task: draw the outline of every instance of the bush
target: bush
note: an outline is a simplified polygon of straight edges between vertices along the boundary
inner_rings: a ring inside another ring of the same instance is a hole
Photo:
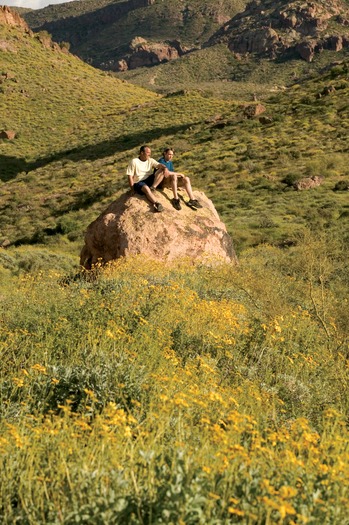
[[[292,186],[298,181],[302,178],[301,177],[299,173],[291,172],[292,173],[288,173],[282,180],[282,182],[288,186]]]
[[[335,185],[333,189],[335,191],[348,191],[349,189],[349,183],[348,181],[340,180]]]
[[[186,523],[194,525],[213,523],[304,523],[309,522],[341,525],[347,518],[348,480],[348,432],[345,423],[349,415],[347,354],[349,314],[345,306],[348,294],[347,259],[341,240],[323,236],[304,234],[290,250],[261,245],[242,254],[239,267],[227,264],[211,267],[178,262],[170,266],[138,257],[121,259],[98,270],[90,279],[80,276],[64,282],[57,271],[34,271],[0,281],[0,350],[2,354],[0,446],[1,493],[0,520],[4,523],[144,523]],[[3,257],[10,269],[14,259]]]

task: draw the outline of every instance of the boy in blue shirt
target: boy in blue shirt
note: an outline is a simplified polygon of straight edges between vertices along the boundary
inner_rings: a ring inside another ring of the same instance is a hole
[[[190,200],[186,204],[193,209],[203,208],[202,206],[194,196],[191,185],[190,178],[181,173],[175,172],[172,159],[173,159],[174,153],[173,149],[167,147],[163,152],[162,156],[158,162],[166,167],[168,171],[164,173],[164,178],[170,181],[170,182],[174,197],[171,201],[173,206],[176,210],[180,210],[181,208],[180,200],[178,196],[178,186],[183,187],[186,191]],[[151,187],[152,190],[155,190],[159,184],[161,184],[160,179],[156,184]]]

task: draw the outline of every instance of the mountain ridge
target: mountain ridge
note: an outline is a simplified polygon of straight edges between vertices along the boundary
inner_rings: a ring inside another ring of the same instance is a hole
[[[227,21],[245,6],[245,0],[222,0],[218,3],[213,0],[202,2],[195,0],[188,0],[184,3],[177,0],[165,0],[160,2],[156,0],[126,0],[115,2],[102,2],[98,8],[90,11],[85,7],[82,13],[75,12],[75,7],[69,8],[69,4],[63,4],[61,19],[58,15],[60,11],[59,6],[55,9],[49,8],[26,14],[25,18],[31,27],[36,31],[49,31],[55,41],[70,41],[72,52],[96,67],[103,69],[119,70],[118,62],[126,58],[130,52],[130,44],[134,38],[138,37],[160,44],[164,42],[178,40],[183,47],[190,49],[196,48],[210,36],[222,23]],[[56,15],[51,17],[44,14],[53,12]],[[85,4],[95,6],[95,2],[91,1]]]
[[[349,9],[345,2],[338,0],[308,2],[294,1],[282,2],[253,0],[247,5],[245,12],[237,15],[215,33],[209,40],[206,45],[213,45],[217,43],[225,43],[232,52],[238,55],[251,53],[271,59],[301,58],[309,62],[313,60],[315,54],[327,49],[337,51],[349,47]]]

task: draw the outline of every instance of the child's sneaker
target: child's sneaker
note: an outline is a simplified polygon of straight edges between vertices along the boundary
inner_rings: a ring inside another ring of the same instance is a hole
[[[181,210],[181,208],[180,199],[174,199],[174,197],[171,201],[171,202],[173,206],[176,210]]]
[[[197,199],[190,199],[187,203],[188,206],[195,209],[202,208],[203,206],[199,203]]]
[[[161,203],[157,202],[156,201],[153,205],[154,211],[157,212],[162,212],[164,209]]]

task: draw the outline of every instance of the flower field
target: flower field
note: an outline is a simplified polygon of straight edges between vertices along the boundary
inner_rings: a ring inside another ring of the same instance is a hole
[[[170,267],[137,257],[120,261],[87,275],[65,276],[54,270],[20,274],[4,281],[1,287],[1,423],[0,446],[1,492],[0,523],[95,524],[290,524],[343,525],[348,522],[349,453],[346,420],[348,413],[347,385],[348,377],[346,314],[328,284],[325,291],[319,279],[301,279],[297,273],[305,246],[292,256],[286,277],[282,252],[266,246],[247,253],[238,266],[191,266],[185,261]],[[315,260],[320,269],[327,263],[329,282],[335,283],[334,258],[326,254]],[[318,243],[307,248],[314,255]]]

